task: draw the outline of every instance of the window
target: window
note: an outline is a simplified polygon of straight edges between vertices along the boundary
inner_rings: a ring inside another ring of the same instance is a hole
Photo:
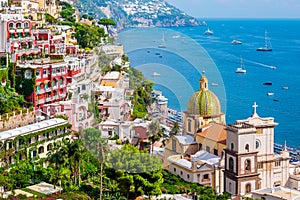
[[[218,150],[216,149],[214,149],[214,155],[217,155],[218,157]]]
[[[22,28],[21,23],[19,21],[16,25],[17,28]]]
[[[199,143],[199,150],[202,150],[202,143]]]
[[[208,146],[206,146],[206,151],[209,152],[210,152],[210,147]]]
[[[263,163],[258,163],[257,166],[258,169],[262,169],[263,167]]]
[[[180,174],[183,175],[183,172],[181,170]]]
[[[176,172],[176,168],[172,169],[175,171],[173,172]]]
[[[44,153],[44,147],[42,145],[40,148],[39,146],[38,152],[39,154]]]
[[[275,167],[281,166],[281,161],[275,161]]]
[[[172,141],[172,150],[176,152],[176,140],[174,138]]]
[[[36,77],[40,77],[40,70],[36,70]]]
[[[82,90],[86,90],[86,85],[83,84],[82,86]]]
[[[245,147],[245,149],[248,153],[249,151],[249,144],[246,144]]]
[[[256,148],[257,150],[260,146],[260,141],[258,140],[256,140]]]
[[[231,150],[234,150],[234,145],[235,144],[231,143]]]
[[[191,126],[192,120],[190,119],[188,119],[188,132],[191,132]]]
[[[228,191],[231,192],[232,190],[232,183],[230,181]]]
[[[9,28],[14,28],[14,24],[12,23],[10,23],[9,26]]]
[[[209,179],[209,174],[204,174],[203,177],[203,179]]]
[[[234,167],[234,162],[232,157],[230,157],[229,160],[229,171],[233,171]]]
[[[248,158],[245,162],[245,170],[250,170],[251,168],[251,162]]]
[[[190,175],[188,174],[187,173],[187,178],[190,179]]]
[[[24,25],[25,28],[28,28],[29,26],[28,22],[25,22]]]
[[[250,193],[251,191],[251,184],[249,183],[247,183],[245,187],[245,193]]]

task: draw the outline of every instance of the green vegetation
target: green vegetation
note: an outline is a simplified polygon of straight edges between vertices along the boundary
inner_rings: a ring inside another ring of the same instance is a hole
[[[105,18],[101,18],[98,22],[98,24],[103,25],[106,27],[106,28],[108,32],[108,27],[111,26],[115,26],[116,24],[116,22],[112,19]]]
[[[60,13],[61,17],[65,19],[66,21],[71,22],[75,22],[75,11],[73,7],[69,3],[65,2],[59,1],[59,3],[62,7],[62,11]]]
[[[81,48],[87,48],[92,49],[95,47],[100,45],[101,41],[100,39],[105,36],[105,34],[104,29],[94,25],[81,24],[77,23],[75,25],[75,33],[74,35],[77,40],[77,41]]]
[[[200,185],[196,183],[190,183],[183,180],[179,177],[167,171],[163,171],[163,177],[164,181],[161,185],[161,186],[163,193],[174,194],[189,193],[193,193],[198,195],[199,200],[225,200],[230,199],[230,195],[226,193],[220,195],[216,195],[211,187],[203,186]]]
[[[51,15],[49,13],[45,13],[45,21],[51,24],[56,24],[58,22],[56,18],[55,18]]]
[[[134,89],[135,91],[133,103],[134,107],[132,115],[135,118],[143,118],[146,116],[147,112],[147,107],[151,105],[152,102],[151,93],[153,89],[152,88],[154,84],[152,81],[145,80],[145,77],[139,70],[132,68],[126,72],[129,74],[130,82],[130,88]]]

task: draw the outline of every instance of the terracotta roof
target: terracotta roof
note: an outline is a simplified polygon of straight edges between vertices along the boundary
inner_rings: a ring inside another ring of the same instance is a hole
[[[225,128],[227,127],[221,124],[214,123],[210,123],[210,124],[200,129],[197,133],[198,136],[201,136],[217,142],[224,144],[226,144],[226,131]]]

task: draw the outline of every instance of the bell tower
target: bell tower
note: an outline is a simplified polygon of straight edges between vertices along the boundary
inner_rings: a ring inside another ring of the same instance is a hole
[[[237,123],[233,125],[228,125],[226,129],[227,133],[225,155],[224,185],[225,186],[224,191],[229,193],[232,195],[243,195],[249,193],[254,190],[258,189],[259,174],[257,171],[257,156],[258,152],[256,149],[256,128],[250,124],[244,123]]]

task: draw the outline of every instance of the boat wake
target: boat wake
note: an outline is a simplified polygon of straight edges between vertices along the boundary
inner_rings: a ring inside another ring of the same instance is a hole
[[[256,64],[257,65],[268,68],[272,69],[276,69],[276,66],[269,65],[257,62],[249,60],[245,60],[249,63]]]

